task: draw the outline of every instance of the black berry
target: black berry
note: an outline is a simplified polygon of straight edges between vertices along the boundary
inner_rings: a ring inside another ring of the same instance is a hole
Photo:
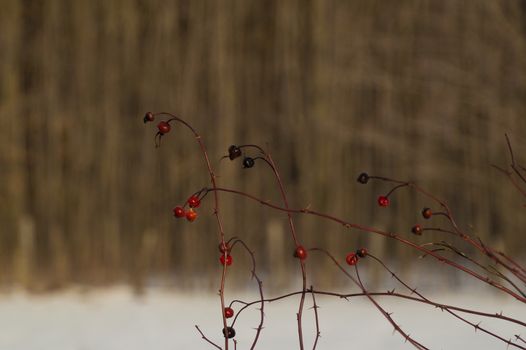
[[[249,157],[245,157],[243,160],[243,167],[246,168],[252,168],[254,166],[255,162],[253,158]]]
[[[233,327],[226,327],[226,333],[224,328],[223,331],[223,335],[229,338],[229,339],[235,337],[236,333]]]
[[[230,160],[233,160],[241,156],[241,150],[238,146],[234,145],[231,145],[228,150],[228,155]]]
[[[369,180],[369,175],[366,173],[361,173],[357,179],[358,182],[362,184],[367,184],[367,183]]]

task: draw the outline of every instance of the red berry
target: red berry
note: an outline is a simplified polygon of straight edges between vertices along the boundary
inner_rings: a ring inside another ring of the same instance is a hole
[[[433,214],[431,209],[429,208],[424,208],[422,211],[422,216],[426,219],[430,219]]]
[[[350,266],[356,265],[359,259],[358,255],[356,255],[353,251],[346,256],[346,260],[347,264],[352,265]]]
[[[224,310],[224,312],[225,318],[229,318],[233,317],[234,313],[233,309],[229,307],[226,307]]]
[[[294,257],[298,258],[302,260],[306,259],[307,257],[307,250],[302,246],[298,246],[295,251],[294,253]]]
[[[171,128],[170,124],[169,123],[165,121],[161,121],[157,126],[160,134],[165,134],[169,132]]]
[[[198,197],[194,195],[192,195],[187,201],[189,205],[191,208],[195,208],[199,207],[200,203],[200,201]]]
[[[363,258],[367,256],[368,252],[366,248],[361,248],[356,251],[356,255],[358,255],[358,257]]]
[[[193,210],[191,209],[186,212],[186,219],[191,222],[195,221],[196,217],[197,219],[197,213]]]
[[[221,264],[224,265],[230,266],[232,264],[233,260],[231,255],[227,255],[225,260],[225,256],[223,255],[221,255],[219,261],[220,259]]]
[[[154,116],[152,112],[147,112],[144,117],[143,120],[144,123],[150,122],[154,121]]]
[[[389,206],[389,199],[387,197],[383,196],[379,196],[378,199],[378,205],[382,207],[386,207]]]
[[[417,224],[412,227],[412,233],[416,235],[422,235],[422,231],[423,231],[421,226],[418,224]]]
[[[230,246],[225,242],[221,242],[218,247],[220,252],[223,254],[226,252],[229,253],[230,251]]]
[[[178,206],[176,206],[173,210],[174,216],[178,218],[181,218],[186,216],[186,212],[185,211],[182,207]]]

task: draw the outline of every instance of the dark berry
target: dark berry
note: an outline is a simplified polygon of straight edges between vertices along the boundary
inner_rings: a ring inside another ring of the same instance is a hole
[[[188,205],[192,208],[196,208],[199,207],[200,203],[200,199],[197,196],[193,195],[187,201]]]
[[[150,122],[154,121],[154,116],[152,112],[147,112],[144,117],[143,120],[144,123]]]
[[[423,231],[421,226],[418,224],[417,224],[412,227],[412,233],[416,235],[422,235],[422,231]]]
[[[249,157],[245,157],[243,160],[243,167],[246,168],[252,168],[255,164],[255,162],[253,158]]]
[[[185,210],[181,207],[180,206],[176,206],[173,210],[174,216],[178,218],[181,218],[186,216]]]
[[[191,222],[195,221],[197,217],[197,213],[192,209],[191,209],[186,212],[186,219]]]
[[[235,337],[236,333],[233,327],[226,327],[226,333],[224,328],[223,330],[223,334],[224,336],[230,338],[228,339]]]
[[[165,134],[169,132],[171,128],[170,124],[169,123],[165,121],[161,121],[157,126],[160,134]]]
[[[241,150],[238,146],[234,145],[231,145],[228,150],[229,158],[231,160],[233,160],[241,156]]]
[[[424,208],[422,211],[422,216],[426,219],[430,219],[433,214],[431,209],[429,208]]]
[[[220,252],[223,254],[226,252],[229,253],[231,248],[230,247],[227,242],[221,242],[218,247]]]
[[[378,205],[382,207],[386,207],[389,206],[389,199],[385,196],[379,196],[377,202],[378,200]]]
[[[221,255],[219,261],[220,259],[221,264],[224,265],[230,266],[232,264],[233,260],[231,255],[227,255],[225,260],[225,256],[223,255]]]
[[[306,259],[307,257],[307,250],[302,246],[298,246],[294,252],[294,257],[298,258],[302,260]]]
[[[368,252],[366,248],[361,248],[357,250],[356,253],[359,256],[357,257],[363,258],[367,256]]]
[[[225,318],[229,318],[233,317],[234,313],[233,309],[229,307],[226,307],[224,310],[224,312]]]
[[[352,266],[357,264],[359,258],[358,255],[353,252],[351,252],[346,256],[346,260],[347,264]]]
[[[369,175],[366,173],[361,173],[357,179],[358,182],[362,184],[367,184],[367,183],[369,180]]]

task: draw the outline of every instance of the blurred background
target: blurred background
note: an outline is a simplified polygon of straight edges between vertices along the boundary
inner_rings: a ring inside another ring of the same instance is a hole
[[[222,186],[236,188],[278,203],[281,199],[269,170],[260,161],[251,170],[243,169],[239,161],[220,160],[231,144],[255,143],[263,146],[275,157],[293,208],[308,206],[355,222],[394,231],[421,242],[437,240],[439,236],[410,237],[410,227],[421,221],[420,208],[433,204],[405,188],[392,195],[389,209],[377,207],[376,196],[389,192],[390,186],[376,182],[361,187],[355,180],[360,172],[415,181],[448,202],[462,228],[516,257],[525,257],[524,232],[523,198],[491,164],[505,166],[510,162],[503,133],[508,133],[520,161],[526,145],[526,2],[517,0],[373,1],[300,0],[158,1],[87,0],[65,1],[0,0],[0,286],[7,290],[18,286],[35,293],[73,286],[131,285],[138,292],[150,284],[216,290],[218,281],[217,229],[209,197],[202,205],[196,222],[175,221],[170,210],[208,183],[208,174],[193,136],[176,125],[158,150],[154,148],[155,123],[144,125],[141,119],[146,111],[169,111],[185,119],[201,133]],[[255,252],[261,274],[268,288],[285,288],[297,273],[285,216],[245,199],[222,194],[221,209],[227,235],[242,237]],[[323,247],[340,256],[363,245],[409,274],[419,261],[416,253],[397,243],[308,217],[297,217],[298,234],[305,245]],[[337,285],[341,279],[330,262],[320,258],[308,268],[316,285]],[[251,283],[241,250],[235,255],[232,283],[239,286]],[[447,226],[438,217],[431,226]]]

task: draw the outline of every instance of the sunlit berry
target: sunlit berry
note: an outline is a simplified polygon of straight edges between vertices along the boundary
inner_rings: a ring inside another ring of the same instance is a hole
[[[389,199],[385,196],[379,196],[377,202],[378,200],[378,205],[382,207],[386,207],[389,206]]]
[[[191,222],[195,221],[197,217],[197,212],[196,212],[192,209],[191,209],[186,212],[186,219]]]
[[[144,123],[150,122],[154,121],[154,116],[152,112],[147,112],[144,117],[143,120]]]
[[[165,134],[169,132],[171,128],[171,127],[169,123],[165,121],[161,121],[157,126],[158,129],[160,134]]]
[[[299,246],[295,249],[294,253],[294,257],[298,258],[301,260],[302,260],[306,259],[308,254],[307,255],[307,251],[303,246]]]
[[[361,173],[357,179],[358,182],[362,184],[367,184],[367,183],[369,180],[369,175],[366,173]]]
[[[221,264],[224,265],[230,266],[231,265],[233,261],[232,256],[228,254],[226,257],[226,260],[224,255],[225,254],[221,255],[219,261],[220,259]]]
[[[218,247],[219,251],[223,254],[226,252],[229,253],[231,248],[230,248],[229,244],[225,242],[220,242]]]
[[[357,264],[359,258],[358,255],[353,252],[351,252],[346,256],[346,260],[347,264],[352,266]]]
[[[178,218],[181,218],[186,216],[186,212],[185,211],[182,207],[178,206],[176,206],[173,210],[174,216]]]
[[[230,160],[233,160],[241,156],[242,153],[240,148],[239,147],[235,145],[231,145],[228,150],[228,155]]]
[[[246,168],[252,168],[255,164],[255,160],[253,158],[249,157],[245,157],[243,160],[243,167]]]
[[[433,214],[431,209],[429,208],[424,208],[422,211],[422,216],[426,219],[430,219]]]
[[[233,327],[227,327],[225,332],[225,329],[223,329],[223,334],[224,336],[230,338],[228,339],[235,337],[236,333]]]
[[[233,317],[234,313],[233,309],[229,307],[226,307],[224,310],[224,312],[225,318],[229,318]]]
[[[368,252],[366,248],[361,248],[357,250],[356,253],[359,256],[357,257],[363,258],[367,256]]]
[[[192,208],[196,208],[199,207],[200,203],[200,200],[197,196],[193,195],[187,200],[188,205]]]
[[[418,235],[422,235],[422,231],[423,231],[421,226],[418,224],[417,224],[413,226],[411,231],[412,231],[413,234]]]

